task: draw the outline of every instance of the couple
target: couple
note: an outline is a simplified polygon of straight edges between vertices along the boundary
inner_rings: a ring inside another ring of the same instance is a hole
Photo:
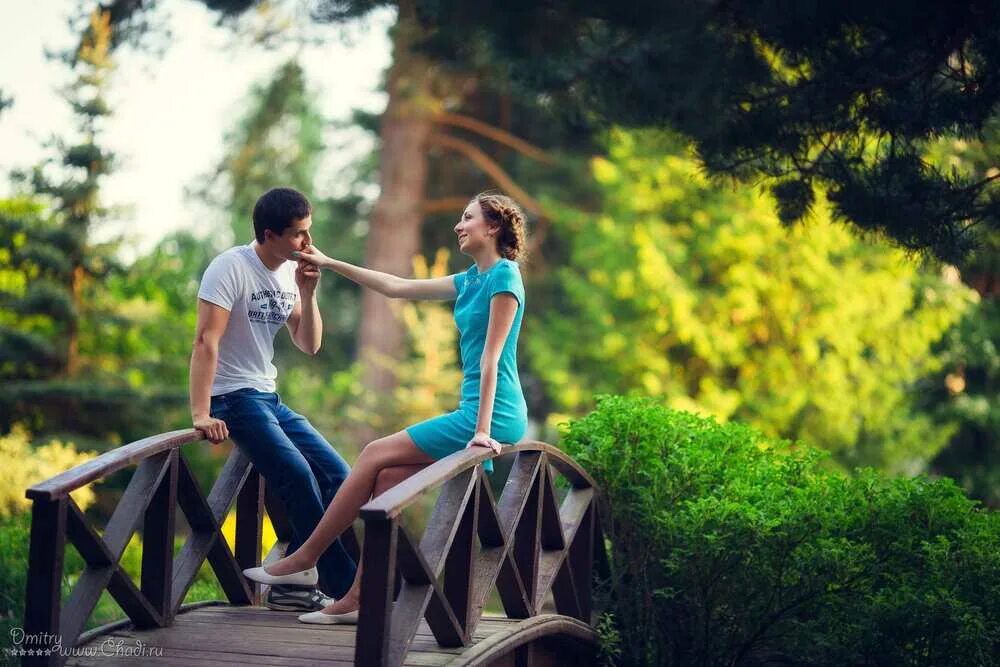
[[[272,609],[308,611],[298,619],[309,624],[356,623],[359,600],[360,570],[337,538],[357,517],[362,505],[432,462],[467,447],[487,447],[498,453],[502,442],[513,443],[524,437],[528,415],[517,372],[516,346],[524,309],[524,289],[516,260],[525,247],[525,217],[515,202],[502,194],[481,193],[468,203],[454,229],[460,251],[474,261],[466,272],[433,279],[408,279],[352,265],[326,256],[311,244],[312,207],[305,196],[290,188],[274,188],[257,199],[252,216],[256,242],[225,251],[207,267],[199,290],[198,321],[190,372],[190,394],[193,424],[214,444],[230,437],[263,475],[287,507],[293,535],[286,557],[270,565],[243,571],[253,581],[272,585],[265,603]],[[316,297],[321,270],[326,268],[391,298],[455,300],[454,315],[460,338],[463,378],[458,409],[366,444],[352,470],[308,420],[289,409],[275,391],[276,368],[272,365],[274,336],[284,324],[297,348],[313,356],[320,350],[322,321]]]

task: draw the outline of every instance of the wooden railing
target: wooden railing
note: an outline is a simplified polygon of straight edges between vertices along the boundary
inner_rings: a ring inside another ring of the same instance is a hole
[[[283,504],[266,488],[264,480],[240,450],[234,447],[206,497],[181,453],[181,446],[203,440],[201,433],[191,428],[151,437],[118,448],[28,489],[25,495],[33,501],[24,620],[24,633],[43,649],[58,642],[64,650],[76,646],[103,591],[107,590],[137,628],[169,627],[206,558],[231,604],[259,604],[259,588],[244,578],[241,569],[260,565],[264,508],[265,504],[279,540],[278,549],[290,539],[290,527]],[[136,469],[101,534],[97,533],[69,493],[133,465]],[[60,598],[66,540],[77,548],[86,566],[65,602]],[[136,586],[119,562],[131,537],[141,524],[143,541],[140,584]],[[180,506],[191,532],[175,559],[174,541],[177,534],[176,508]],[[235,542],[232,551],[221,533],[221,525],[235,502],[236,510]],[[60,655],[54,653],[25,658],[25,664],[60,664]],[[357,559],[359,549],[352,529],[344,537],[345,547]]]
[[[590,624],[592,575],[595,555],[603,564],[604,552],[597,519],[596,488],[590,476],[560,450],[541,442],[506,447],[499,458],[514,457],[503,492],[497,501],[480,464],[491,455],[486,449],[465,450],[434,463],[362,507],[365,530],[361,603],[355,660],[358,665],[400,665],[423,617],[442,646],[467,645],[494,586],[509,618],[536,616],[550,591],[557,612]],[[291,538],[286,510],[242,452],[234,447],[209,493],[205,496],[180,451],[183,445],[203,441],[200,432],[190,429],[163,434],[125,445],[26,490],[33,503],[24,623],[25,636],[35,638],[37,649],[58,640],[64,651],[88,640],[85,626],[104,590],[108,590],[136,628],[169,627],[206,558],[230,604],[260,604],[259,589],[243,577],[241,569],[261,564],[262,521],[266,507],[279,539],[278,550]],[[136,469],[102,533],[98,534],[69,493],[131,466]],[[423,536],[418,541],[400,522],[402,512],[429,491],[442,487]],[[75,546],[87,565],[66,601],[62,601],[63,561],[67,541]],[[141,578],[138,587],[119,564],[126,547],[140,523],[143,539]],[[180,507],[190,529],[186,542],[175,559],[176,507]],[[231,551],[220,527],[235,502],[236,510],[235,544]],[[61,664],[60,654],[39,651],[24,664]],[[360,548],[352,528],[342,538],[349,553],[357,560]],[[570,486],[559,506],[555,480],[560,474]]]
[[[361,602],[355,659],[357,665],[400,665],[423,617],[441,646],[462,646],[468,643],[494,585],[508,618],[526,618],[537,614],[550,591],[556,612],[590,624],[592,607],[591,589],[595,555],[602,562],[604,551],[596,515],[595,484],[588,474],[557,448],[536,441],[505,448],[501,457],[514,456],[509,476],[498,501],[480,464],[491,456],[487,449],[466,450],[442,459],[371,501],[360,511],[365,527]],[[429,490],[442,487],[426,529],[419,542],[401,522],[401,512]],[[555,478],[560,473],[571,486],[559,505]],[[396,573],[402,580],[393,602]]]

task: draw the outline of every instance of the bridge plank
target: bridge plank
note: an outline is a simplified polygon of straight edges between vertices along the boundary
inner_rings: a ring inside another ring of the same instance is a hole
[[[289,667],[354,664],[355,625],[319,626],[298,623],[296,613],[277,612],[257,607],[217,606],[199,608],[178,614],[172,627],[141,630],[120,628],[112,633],[92,639],[87,646],[99,650],[103,642],[124,642],[124,646],[135,646],[138,639],[147,649],[154,647],[163,649],[163,656],[123,657],[99,656],[70,658],[67,665],[133,665],[140,664],[209,666],[210,664],[285,665]],[[443,648],[438,645],[428,625],[421,622],[402,665],[413,667],[430,667],[451,664],[469,648]],[[474,634],[471,645],[485,641],[497,634],[506,634],[518,621],[497,617],[485,617]]]

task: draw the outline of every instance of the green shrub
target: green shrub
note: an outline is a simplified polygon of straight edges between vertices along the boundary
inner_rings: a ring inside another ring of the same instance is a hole
[[[845,664],[973,665],[1000,664],[1000,514],[982,510],[949,480],[890,478],[866,469],[851,477],[824,468],[820,451],[768,438],[748,427],[669,410],[648,399],[600,397],[596,411],[565,426],[561,445],[594,476],[604,493],[601,519],[610,547],[612,574],[606,603],[618,631],[600,633],[615,640],[605,653],[628,665]]]

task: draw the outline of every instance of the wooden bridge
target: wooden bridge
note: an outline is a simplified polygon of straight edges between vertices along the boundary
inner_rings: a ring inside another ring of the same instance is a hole
[[[588,664],[597,644],[592,624],[592,583],[595,571],[606,574],[607,563],[597,515],[596,486],[586,471],[554,446],[533,441],[505,448],[497,460],[511,457],[509,475],[497,499],[480,464],[492,455],[485,449],[464,450],[433,464],[366,504],[360,513],[364,524],[361,606],[358,626],[317,626],[298,623],[297,614],[263,609],[259,587],[242,577],[241,569],[261,564],[263,516],[266,510],[280,539],[267,558],[278,558],[291,532],[283,506],[245,456],[234,447],[207,496],[202,492],[182,453],[183,446],[203,440],[194,429],[163,434],[125,445],[26,490],[33,503],[25,619],[26,665],[207,664],[503,665]],[[134,465],[134,473],[102,533],[97,532],[69,494],[74,490]],[[206,558],[228,600],[184,605],[185,597]],[[108,590],[129,619],[85,632],[87,622],[103,591]],[[66,601],[60,598],[66,540],[77,548],[87,565]],[[441,490],[420,539],[407,527],[405,510],[430,491]],[[143,542],[140,583],[134,583],[118,562],[140,523]],[[235,547],[230,550],[220,527],[235,502]],[[175,558],[178,506],[186,519],[186,542]],[[493,590],[497,594],[505,614],[482,614]],[[345,546],[358,558],[359,545],[352,528],[344,536]]]

